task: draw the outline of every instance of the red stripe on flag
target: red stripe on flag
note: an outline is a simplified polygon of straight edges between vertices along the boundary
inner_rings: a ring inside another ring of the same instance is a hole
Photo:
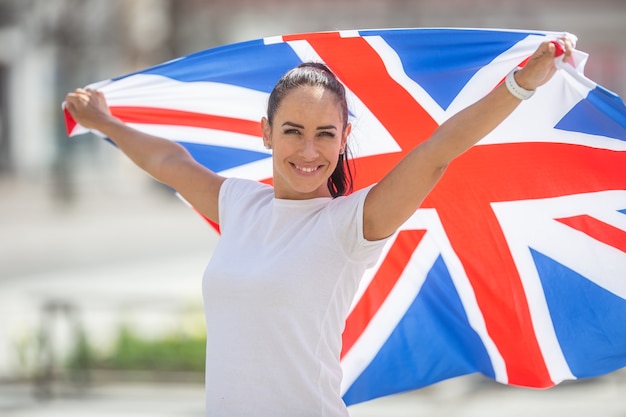
[[[505,362],[508,384],[522,386],[545,387],[553,386],[543,355],[538,344],[521,278],[507,244],[506,238],[495,215],[487,204],[473,204],[458,208],[438,209],[443,224],[452,246],[459,257],[472,287],[486,325],[487,331]],[[464,196],[458,198],[463,201]]]
[[[395,285],[408,263],[413,253],[425,234],[426,230],[406,230],[399,232],[390,250],[370,284],[347,319],[345,330],[342,336],[343,344],[341,358],[349,351],[365,329],[370,321],[379,309]]]
[[[565,218],[556,219],[556,220],[570,227],[586,234],[594,239],[616,248],[626,253],[626,232],[613,226],[600,221],[588,215],[581,215]]]
[[[145,107],[115,106],[110,109],[113,115],[128,123],[153,124],[184,126],[203,128],[226,131],[260,137],[262,135],[260,121],[258,122],[221,116],[199,113],[159,108]]]

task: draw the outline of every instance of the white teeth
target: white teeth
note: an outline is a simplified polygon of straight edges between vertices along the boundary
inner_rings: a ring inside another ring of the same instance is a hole
[[[313,168],[305,167],[296,166],[297,169],[304,172],[309,173],[313,172],[317,170],[317,167]]]

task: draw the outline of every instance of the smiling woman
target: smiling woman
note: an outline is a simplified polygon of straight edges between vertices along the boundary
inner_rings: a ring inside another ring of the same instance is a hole
[[[221,236],[203,280],[207,336],[206,359],[206,414],[212,416],[253,416],[257,417],[306,416],[344,417],[349,414],[341,396],[341,335],[349,309],[365,269],[375,264],[389,236],[412,215],[452,161],[501,123],[521,102],[520,91],[533,90],[548,81],[555,71],[555,45],[549,42],[542,44],[524,67],[482,99],[443,123],[428,140],[417,146],[377,184],[350,194],[353,179],[345,155],[350,128],[344,87],[329,69],[321,64],[303,64],[283,76],[270,96],[267,117],[262,119],[263,142],[273,150],[274,187],[248,180],[222,177],[197,163],[181,145],[134,130],[112,116],[101,93],[81,89],[67,95],[67,108],[78,123],[106,134],[139,166],[180,193],[197,210],[220,225]],[[571,55],[571,47],[565,38],[565,60]]]

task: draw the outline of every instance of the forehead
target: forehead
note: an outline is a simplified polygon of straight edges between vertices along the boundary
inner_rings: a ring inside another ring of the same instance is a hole
[[[300,117],[311,116],[309,117],[342,118],[342,111],[339,99],[336,94],[322,87],[316,86],[301,86],[293,89],[286,94],[277,110],[276,116],[282,118],[296,115]]]
[[[335,93],[321,86],[300,86],[292,89],[287,93],[283,99],[283,102],[288,101],[293,105],[301,102],[307,104],[314,104],[319,102],[328,103],[329,101],[338,102],[339,100]]]

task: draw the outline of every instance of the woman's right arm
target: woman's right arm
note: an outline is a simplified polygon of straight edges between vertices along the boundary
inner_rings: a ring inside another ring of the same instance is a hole
[[[76,122],[86,128],[97,130],[112,140],[119,148],[125,154],[138,166],[157,180],[173,188],[200,213],[218,224],[218,197],[220,188],[225,178],[218,175],[196,162],[184,147],[175,142],[143,133],[126,125],[118,119],[111,115],[102,93],[97,91],[78,89],[66,96],[66,107]]]

